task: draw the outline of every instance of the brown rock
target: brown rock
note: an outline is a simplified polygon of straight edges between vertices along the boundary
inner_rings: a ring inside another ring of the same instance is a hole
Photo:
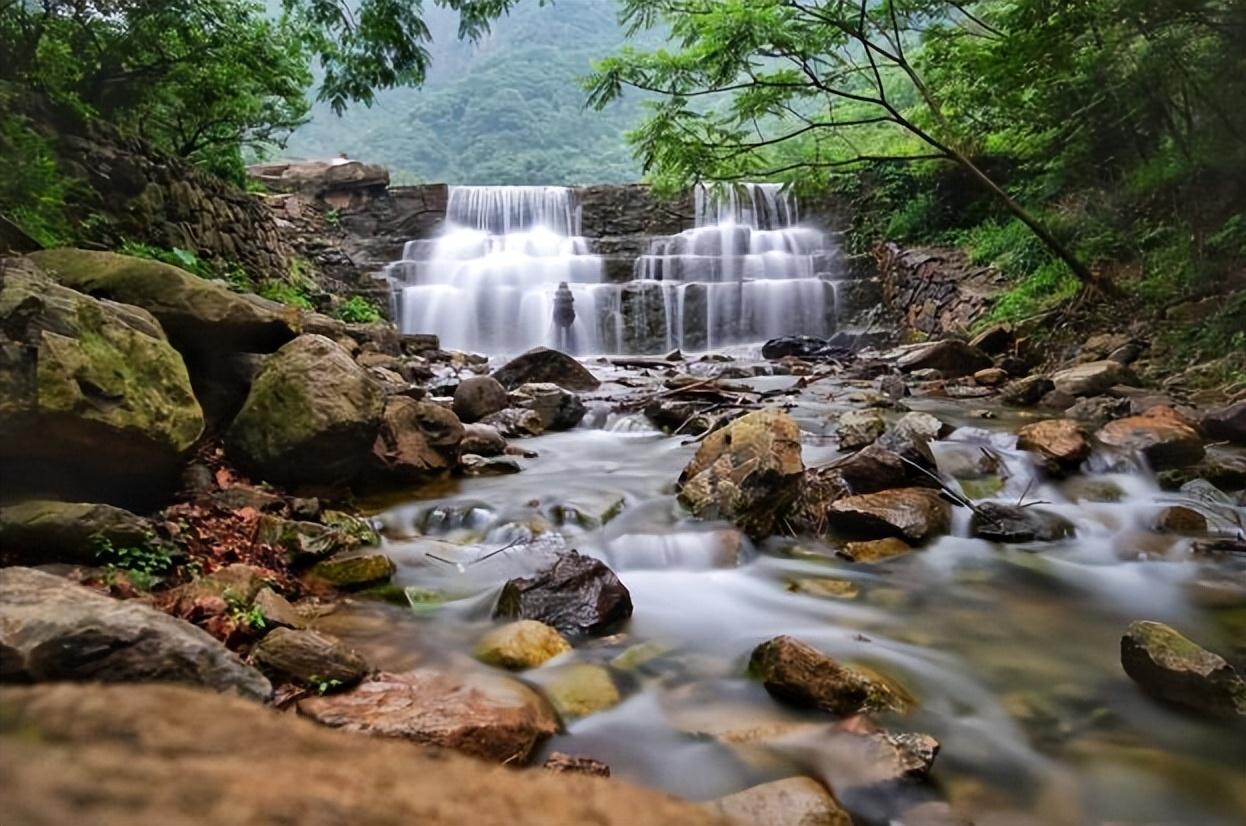
[[[852,826],[852,818],[834,799],[823,785],[808,777],[798,776],[770,782],[748,788],[705,804],[706,808],[723,816],[736,823],[754,826]]]
[[[901,371],[910,372],[927,369],[938,370],[944,378],[954,378],[972,374],[977,371],[991,366],[991,359],[986,354],[964,342],[956,339],[944,339],[907,352],[896,362]]]
[[[878,677],[859,669],[843,665],[814,648],[789,636],[780,636],[758,645],[751,654],[748,673],[762,681],[767,691],[776,698],[795,705],[820,709],[842,717],[865,712],[906,711],[911,702],[899,690]]]
[[[836,434],[840,450],[855,450],[870,445],[886,430],[886,422],[881,413],[872,409],[848,411],[840,416],[836,426]]]
[[[1074,397],[1100,395],[1115,385],[1137,385],[1137,378],[1128,367],[1116,361],[1106,359],[1081,364],[1056,372],[1051,378],[1056,390]]]
[[[600,383],[580,362],[568,355],[548,348],[537,347],[513,359],[492,374],[505,388],[514,389],[531,382],[550,382],[566,389],[587,391],[596,389]]]
[[[1246,716],[1246,683],[1223,658],[1199,646],[1165,624],[1151,621],[1132,622],[1121,642],[1121,659],[1124,670],[1144,691],[1162,700],[1221,717]]]
[[[1050,378],[1040,375],[1032,375],[1010,383],[1003,388],[1001,395],[1001,399],[1005,404],[1022,407],[1029,407],[1038,404],[1043,397],[1055,387]]]
[[[874,563],[905,554],[913,549],[901,539],[892,537],[882,539],[853,542],[848,542],[839,550],[840,555],[854,562],[865,563]]]
[[[1079,425],[1071,419],[1049,419],[1027,425],[1018,430],[1017,449],[1039,453],[1051,468],[1067,471],[1075,469],[1090,456],[1092,446]]]
[[[469,423],[476,422],[508,407],[509,401],[506,388],[494,378],[490,376],[472,376],[460,382],[454,393],[453,410],[460,420]]]
[[[256,645],[251,658],[263,669],[303,684],[326,689],[350,686],[362,679],[370,669],[364,658],[335,637],[316,631],[275,628]]]
[[[610,769],[608,765],[590,757],[569,755],[561,752],[552,752],[542,766],[546,770],[560,774],[579,774],[588,776],[610,778]]]
[[[1202,428],[1209,438],[1228,441],[1237,444],[1246,444],[1246,399],[1223,408],[1208,412],[1202,419]]]
[[[986,387],[994,387],[1002,385],[1008,380],[1008,374],[1004,369],[996,367],[991,367],[977,371],[972,375],[976,384]]]
[[[473,454],[486,457],[501,455],[506,449],[507,445],[506,440],[495,427],[481,423],[473,423],[464,426],[463,438],[460,444],[460,451],[465,454]]]
[[[394,737],[447,748],[495,762],[525,764],[538,746],[558,730],[557,717],[541,697],[523,684],[500,676],[480,674],[456,675],[424,668],[400,674],[382,673],[345,693],[305,699],[298,703],[299,713],[327,726],[385,737]]]
[[[909,468],[898,454],[877,445],[872,445],[835,464],[834,469],[853,494],[871,493],[904,485],[909,476]]]
[[[485,417],[482,423],[494,428],[506,438],[516,438],[542,435],[544,431],[544,424],[539,413],[533,410],[522,408],[507,408]]]
[[[433,402],[419,401],[404,396],[392,396],[386,399],[381,426],[372,447],[372,469],[380,474],[405,481],[423,481],[448,471],[457,464],[465,429],[454,413]]]
[[[990,355],[999,355],[1010,349],[1014,341],[1014,333],[1010,324],[996,324],[987,328],[970,340],[968,345]]]
[[[1156,519],[1156,529],[1163,531],[1184,534],[1202,534],[1207,532],[1208,522],[1205,516],[1192,508],[1177,505],[1165,508],[1158,515]]]
[[[899,488],[876,493],[846,497],[831,504],[826,515],[831,527],[850,533],[870,535],[876,538],[896,536],[919,542],[939,533],[945,533],[950,527],[951,519],[950,506],[934,490],[923,488]]]
[[[1150,409],[1140,416],[1131,416],[1108,423],[1096,435],[1100,442],[1119,451],[1140,454],[1154,470],[1180,467],[1197,463],[1204,457],[1204,447],[1198,433],[1180,414],[1165,405]]]
[[[605,564],[594,558],[582,555],[573,550],[560,554],[552,566],[530,577],[510,579],[503,587],[494,611],[494,617],[538,620],[566,635],[592,635],[605,633],[630,617],[633,609],[629,591]]]

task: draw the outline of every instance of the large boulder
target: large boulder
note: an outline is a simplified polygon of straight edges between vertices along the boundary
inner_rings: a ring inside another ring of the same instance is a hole
[[[1132,416],[1110,422],[1097,432],[1096,437],[1102,444],[1122,452],[1141,455],[1154,471],[1182,467],[1198,463],[1204,456],[1203,442],[1198,433],[1185,417],[1166,406],[1156,406],[1137,416]]]
[[[56,562],[90,564],[94,562],[98,545],[104,541],[115,548],[142,546],[149,542],[154,528],[149,521],[120,508],[103,504],[33,500],[0,507],[0,551],[33,564]]]
[[[526,764],[538,746],[559,729],[557,715],[536,692],[519,682],[501,675],[471,673],[459,675],[426,668],[399,674],[382,673],[344,693],[305,699],[298,703],[299,713],[324,725],[377,736],[401,738],[419,743],[452,749],[475,757],[509,765]]]
[[[679,501],[697,516],[710,519],[721,518],[730,520],[750,535],[760,537],[772,532],[778,519],[798,495],[803,474],[799,427],[789,415],[777,409],[766,409],[747,414],[706,437],[678,479]]]
[[[1219,409],[1210,411],[1202,417],[1201,425],[1203,430],[1209,438],[1228,441],[1240,445],[1246,445],[1246,399]]]
[[[270,352],[295,337],[299,324],[297,310],[253,296],[234,293],[221,284],[198,277],[177,267],[157,261],[114,253],[64,248],[35,253],[30,256],[60,283],[90,295],[141,307],[154,315],[177,346],[217,352]]]
[[[1062,472],[1074,470],[1091,455],[1092,446],[1078,423],[1070,419],[1051,419],[1032,423],[1023,427],[1018,431],[1017,448],[1039,454],[1050,469]]]
[[[1080,364],[1057,372],[1051,376],[1054,389],[1069,396],[1084,397],[1101,395],[1113,386],[1120,385],[1137,385],[1138,379],[1128,367],[1116,361],[1108,359]]]
[[[411,482],[426,480],[448,471],[456,465],[465,430],[455,413],[436,403],[415,400],[404,396],[395,396],[386,399],[380,428],[373,445],[372,455],[374,469],[384,476]]]
[[[507,408],[510,404],[506,388],[492,376],[472,376],[461,381],[455,390],[453,400],[453,411],[461,421],[469,423],[476,422],[492,414]]]
[[[545,430],[564,430],[576,427],[586,414],[586,407],[577,395],[552,383],[527,383],[518,388],[512,396],[512,401],[519,407],[532,410],[539,414]]]
[[[1152,621],[1136,621],[1131,623],[1121,641],[1121,662],[1126,673],[1146,692],[1159,699],[1216,716],[1232,718],[1246,714],[1246,681],[1221,657],[1201,647],[1166,624]]]
[[[320,335],[303,335],[283,347],[265,362],[242,408],[226,434],[226,446],[233,460],[267,480],[291,483],[329,483],[347,481],[365,467],[378,432],[385,404],[381,389],[341,346]]]
[[[950,505],[934,490],[926,488],[899,488],[875,493],[846,497],[833,502],[828,509],[827,519],[831,527],[846,533],[872,538],[897,537],[916,542],[947,532],[951,523]]]
[[[28,681],[35,682],[74,680],[116,682],[163,681],[199,685],[263,700],[272,692],[268,681],[204,631],[139,602],[115,600],[60,577],[28,568],[11,567],[0,569],[0,682]]]
[[[927,369],[937,370],[944,378],[954,378],[970,375],[978,371],[992,366],[992,360],[986,353],[958,339],[945,339],[909,350],[898,359],[897,365],[902,371],[911,372]]]
[[[911,703],[899,689],[877,676],[863,670],[844,665],[805,643],[788,636],[780,636],[759,644],[751,654],[748,669],[750,674],[761,681],[768,692],[777,699],[799,706],[819,709],[840,716],[849,716],[861,713],[906,710]]]
[[[632,603],[629,591],[605,564],[594,558],[582,555],[573,550],[559,555],[553,565],[531,577],[511,579],[504,585],[494,610],[494,617],[537,620],[569,636],[597,635],[609,632],[632,615]]]
[[[536,382],[550,382],[569,390],[584,391],[595,390],[601,382],[578,361],[572,357],[558,351],[543,347],[537,347],[515,358],[493,373],[493,377],[508,389],[516,389],[525,384]]]
[[[203,433],[204,419],[181,355],[170,345],[156,320],[144,310],[91,297],[55,283],[29,264],[5,262],[0,273],[0,476],[7,480],[21,479],[24,492],[34,495],[47,494],[52,498],[79,498],[121,503],[157,498],[174,484],[178,465]]]

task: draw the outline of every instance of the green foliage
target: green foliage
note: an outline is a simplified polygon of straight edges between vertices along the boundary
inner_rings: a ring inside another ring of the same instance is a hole
[[[324,678],[317,675],[311,675],[309,682],[312,687],[319,695],[324,695],[343,686],[343,682],[335,678]]]
[[[382,316],[377,307],[368,299],[362,296],[355,295],[344,301],[337,309],[336,318],[348,323],[373,323],[381,320]]]
[[[34,129],[26,118],[12,113],[0,114],[0,158],[4,159],[6,169],[0,177],[0,213],[37,242],[46,247],[62,246],[72,242],[74,233],[66,213],[66,200],[72,197],[78,187],[77,182],[61,173],[49,139]],[[0,89],[0,111],[9,107],[8,95]]]
[[[142,590],[149,590],[162,581],[163,577],[172,567],[172,558],[168,549],[153,536],[149,537],[143,545],[117,547],[105,536],[98,534],[92,537],[94,555],[97,562],[109,572],[124,572],[131,583]]]
[[[308,288],[302,285],[288,281],[273,279],[265,279],[258,284],[257,293],[262,297],[304,310],[315,310]]]
[[[340,217],[340,213],[336,208],[331,208],[324,213],[325,222],[332,227],[336,227],[340,225],[341,218]]]
[[[180,268],[202,278],[223,280],[235,292],[254,292],[255,288],[251,278],[240,263],[215,259],[209,260],[201,259],[196,252],[175,247],[168,249],[145,243],[127,239],[122,244],[118,251],[123,254],[160,261]]]

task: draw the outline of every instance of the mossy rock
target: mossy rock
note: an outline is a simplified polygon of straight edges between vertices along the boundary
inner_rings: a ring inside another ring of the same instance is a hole
[[[33,500],[0,507],[0,550],[35,564],[54,562],[81,564],[94,564],[99,545],[105,542],[116,548],[146,546],[153,537],[153,526],[149,521],[121,508],[103,504]]]
[[[594,663],[575,663],[550,669],[542,669],[540,684],[548,700],[564,719],[583,717],[613,707],[621,701],[621,695],[607,667]]]
[[[387,582],[396,571],[396,566],[390,558],[381,553],[364,553],[334,557],[318,563],[309,570],[311,574],[340,588],[360,588]]]
[[[550,659],[571,650],[571,644],[555,629],[536,620],[519,620],[491,630],[477,643],[474,654],[477,659],[492,665],[515,670],[537,667]]]

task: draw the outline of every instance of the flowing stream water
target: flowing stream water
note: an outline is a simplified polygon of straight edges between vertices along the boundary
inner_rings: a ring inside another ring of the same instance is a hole
[[[488,670],[469,658],[473,645],[488,628],[499,587],[507,577],[530,574],[548,562],[547,550],[572,547],[606,561],[630,590],[636,608],[630,623],[615,636],[589,642],[520,678],[538,686],[566,662],[604,663],[622,695],[617,706],[572,721],[544,749],[591,756],[610,764],[613,775],[701,801],[776,778],[804,773],[824,780],[861,823],[885,823],[923,800],[944,800],[958,814],[980,824],[1240,824],[1246,807],[1246,741],[1241,724],[1210,721],[1165,707],[1144,696],[1120,669],[1119,638],[1130,620],[1162,620],[1231,659],[1246,658],[1246,566],[1240,558],[1190,556],[1186,539],[1152,530],[1155,515],[1164,505],[1183,501],[1207,513],[1214,528],[1228,529],[1243,509],[1161,491],[1149,473],[1118,457],[1094,455],[1082,475],[1062,482],[1046,481],[1014,446],[1019,414],[999,407],[996,419],[971,418],[967,405],[945,399],[911,399],[909,407],[934,413],[959,429],[934,447],[947,480],[985,444],[1003,457],[1006,477],[991,499],[1040,501],[1075,524],[1076,536],[1056,542],[1004,546],[969,537],[968,514],[959,509],[950,534],[904,556],[871,566],[839,560],[831,542],[777,536],[755,546],[724,523],[694,521],[676,503],[672,485],[696,446],[656,431],[640,416],[610,413],[614,399],[636,391],[609,382],[589,397],[590,414],[579,428],[521,442],[539,453],[519,475],[451,481],[373,505],[410,606],[360,599],[325,618],[325,625],[392,671],[430,660]],[[890,730],[930,732],[943,744],[928,782],[873,783],[850,738],[834,731],[827,716],[781,706],[744,673],[753,646],[780,633],[794,636],[843,661],[867,665],[900,682],[918,702],[915,713],[881,720]],[[858,386],[824,380],[792,397],[807,466],[839,456],[830,432]],[[852,599],[819,598],[788,589],[794,579],[831,576],[852,581],[857,592]],[[746,382],[761,390],[789,386],[791,376],[768,376]],[[599,377],[618,378],[619,370],[589,360]],[[530,541],[478,562],[487,553],[517,539]]]

